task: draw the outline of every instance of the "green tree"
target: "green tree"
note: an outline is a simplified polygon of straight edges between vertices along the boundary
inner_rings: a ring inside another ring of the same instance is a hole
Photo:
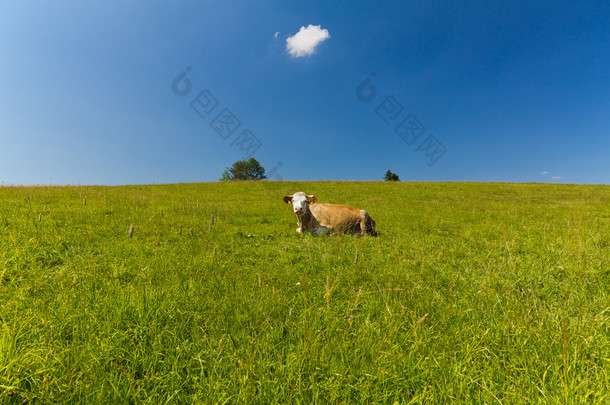
[[[384,180],[387,181],[400,181],[398,175],[388,170],[385,175]]]
[[[219,181],[242,180],[259,180],[266,179],[265,170],[259,162],[252,157],[248,160],[241,160],[234,162],[232,166],[227,168],[223,173]]]

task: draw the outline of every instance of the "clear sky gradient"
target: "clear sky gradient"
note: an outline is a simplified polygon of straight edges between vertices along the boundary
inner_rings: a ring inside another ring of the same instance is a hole
[[[592,183],[610,184],[610,3],[597,1],[514,2],[396,1],[152,1],[144,2],[6,1],[0,3],[0,183],[5,184],[118,184],[216,181],[231,162],[254,155],[275,180],[380,180],[389,168],[403,180]],[[286,42],[303,28],[303,36],[290,40],[302,49],[290,51]]]

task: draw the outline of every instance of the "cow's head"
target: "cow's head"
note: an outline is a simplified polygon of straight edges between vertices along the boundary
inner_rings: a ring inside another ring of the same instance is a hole
[[[307,208],[309,204],[314,204],[317,200],[316,196],[311,195],[307,195],[303,192],[298,192],[293,195],[287,195],[282,198],[287,203],[293,205],[293,210],[296,215],[300,217],[307,212]]]

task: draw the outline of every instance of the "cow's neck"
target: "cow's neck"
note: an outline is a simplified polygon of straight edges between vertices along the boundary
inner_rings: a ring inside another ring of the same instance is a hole
[[[308,206],[306,210],[306,211],[302,216],[298,218],[299,225],[302,231],[307,231],[313,229],[317,226],[317,222],[315,218],[312,214]]]

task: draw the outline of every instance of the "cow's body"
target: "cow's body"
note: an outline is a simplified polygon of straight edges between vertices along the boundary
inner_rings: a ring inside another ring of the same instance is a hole
[[[292,203],[299,227],[296,232],[307,232],[318,235],[328,233],[332,231],[346,233],[355,233],[363,235],[377,235],[375,228],[375,222],[368,214],[365,210],[342,205],[317,203],[317,197],[300,192],[292,196],[286,195],[283,200],[288,203]]]

